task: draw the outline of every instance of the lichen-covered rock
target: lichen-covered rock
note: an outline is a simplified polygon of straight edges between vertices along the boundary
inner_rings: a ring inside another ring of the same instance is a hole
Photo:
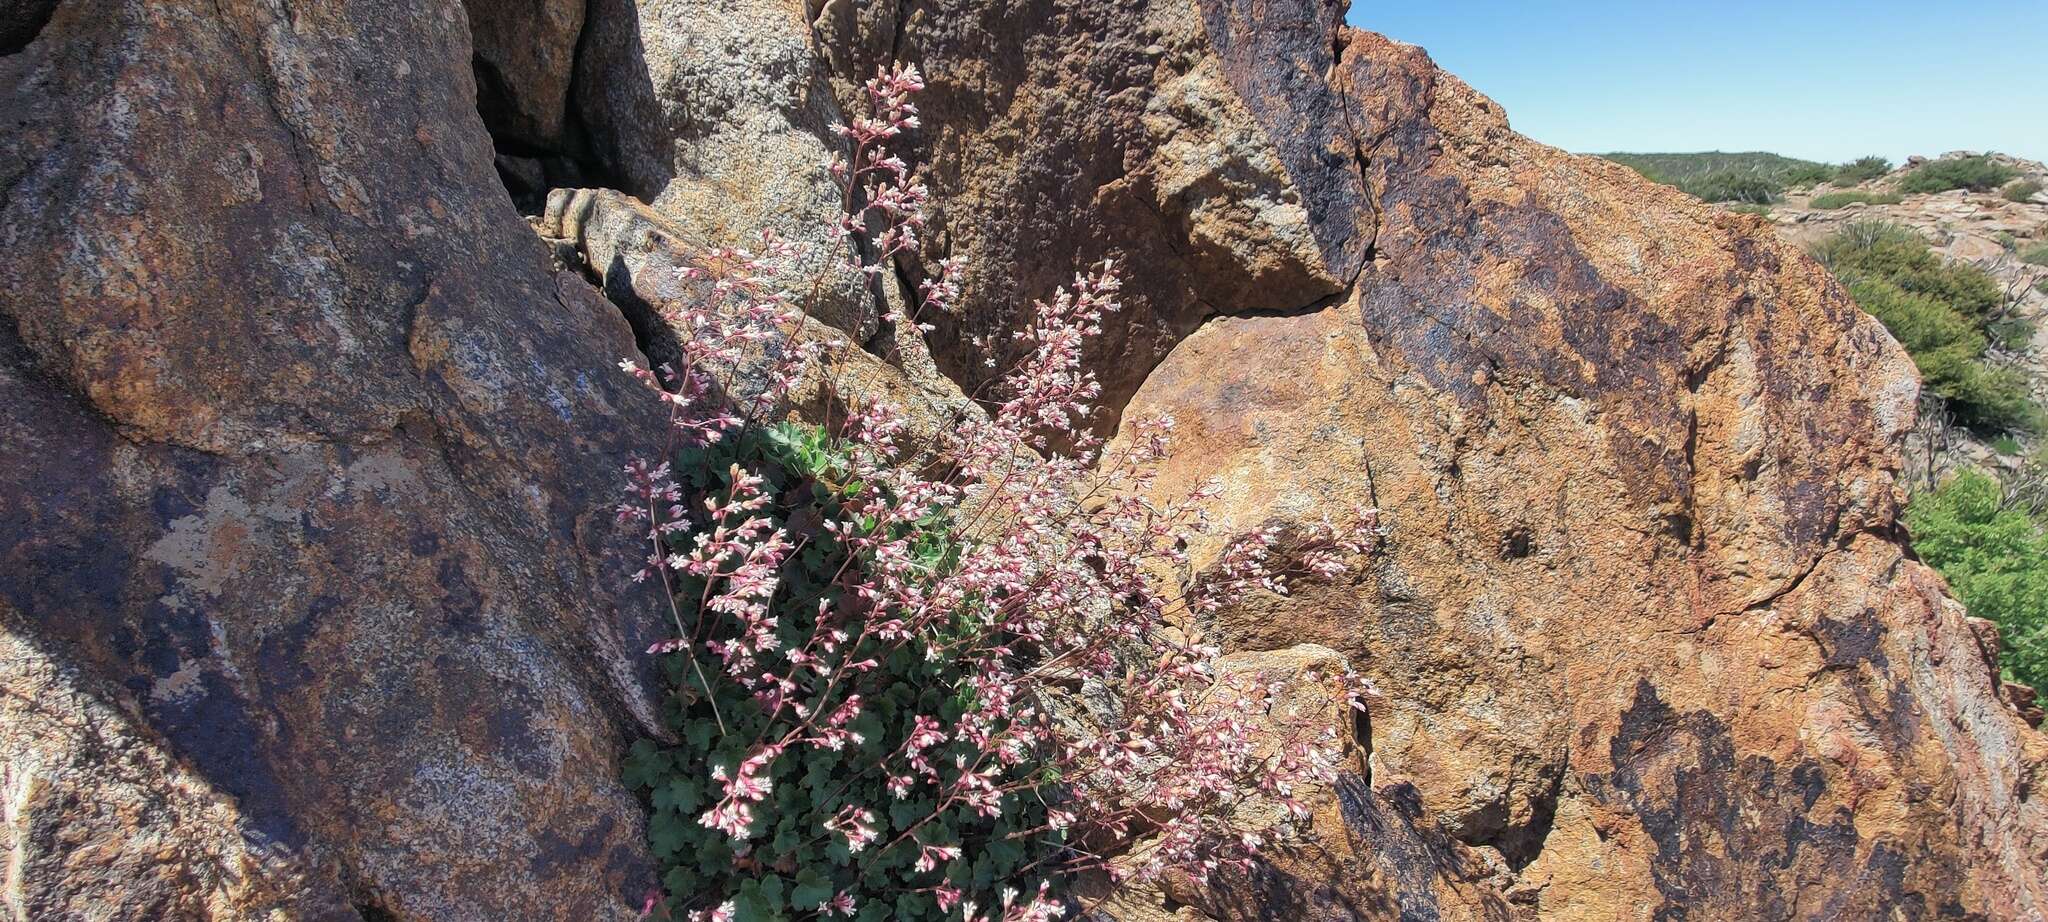
[[[1338,294],[1356,274],[1371,243],[1370,224],[1336,203],[1363,202],[1363,187],[1335,106],[1307,107],[1289,133],[1269,131],[1224,73],[1234,63],[1261,68],[1275,85],[1328,69],[1332,47],[1310,48],[1269,22],[1231,21],[1183,2],[1121,3],[1075,0],[1022,4],[967,0],[890,4],[827,0],[813,23],[838,78],[843,106],[858,112],[853,85],[886,62],[919,63],[929,83],[918,102],[926,124],[916,153],[936,198],[929,253],[963,258],[966,296],[956,316],[934,317],[933,352],[943,370],[973,393],[1004,366],[1010,331],[1028,315],[1029,305],[1104,258],[1131,268],[1123,294],[1132,309],[1108,318],[1090,353],[1105,390],[1105,424],[1173,345],[1212,315],[1304,308]],[[1342,4],[1332,4],[1312,28],[1336,27]]]
[[[0,764],[8,804],[0,847],[25,862],[6,882],[5,906],[22,918],[631,919],[651,883],[639,804],[617,781],[616,755],[653,706],[641,651],[656,635],[652,598],[622,594],[632,545],[603,514],[625,456],[659,418],[612,366],[635,349],[626,321],[577,276],[558,275],[496,181],[471,82],[467,17],[459,4],[354,0],[317,4],[138,1],[63,5],[23,52],[0,58],[0,241],[11,253],[0,272],[0,564],[0,700],[9,701]]]
[[[1867,917],[1901,905],[1928,917],[1969,913],[2019,920],[2042,912],[2048,817],[2027,792],[2048,747],[2004,702],[1991,665],[1936,577],[1901,553],[1894,498],[1895,442],[1911,420],[1913,376],[1901,351],[1815,266],[1750,218],[1720,214],[1599,161],[1569,156],[1513,136],[1493,105],[1433,67],[1418,49],[1346,32],[1331,84],[1351,106],[1379,216],[1374,258],[1347,299],[1309,314],[1214,320],[1180,343],[1138,392],[1126,413],[1173,412],[1188,447],[1162,485],[1171,494],[1220,477],[1224,534],[1360,503],[1379,508],[1390,531],[1381,553],[1352,580],[1225,612],[1213,630],[1237,649],[1316,641],[1349,654],[1385,693],[1372,718],[1373,783],[1409,783],[1441,829],[1504,860],[1503,895],[1540,918]]]
[[[1347,654],[1386,691],[1371,720],[1372,772],[1351,790],[1401,804],[1435,844],[1373,852],[1401,873],[1297,879],[1301,894],[1336,885],[1358,915],[1496,918],[1858,917],[1886,911],[2022,919],[2048,911],[2048,816],[2030,791],[2048,746],[2008,704],[1986,657],[1935,577],[1902,552],[1893,474],[1916,394],[1911,363],[1821,270],[1750,217],[1721,214],[1604,162],[1565,155],[1514,135],[1497,106],[1436,69],[1420,50],[1340,27],[1342,3],[1235,1],[1034,5],[959,0],[873,8],[824,3],[817,25],[844,80],[893,53],[935,75],[921,154],[936,171],[942,246],[985,273],[933,339],[940,366],[970,379],[980,337],[1000,342],[1025,301],[1080,264],[1112,255],[1125,265],[1129,308],[1109,329],[1101,362],[1112,411],[1176,415],[1182,449],[1157,488],[1168,496],[1220,479],[1219,535],[1192,548],[1199,566],[1233,534],[1367,504],[1383,511],[1389,541],[1351,580],[1252,602],[1206,627],[1230,649],[1257,651],[1315,642]],[[1492,899],[1460,899],[1440,885],[1455,866],[1491,869],[1469,874]],[[1253,919],[1288,903],[1277,885],[1221,914]],[[1186,179],[1202,163],[1249,184]],[[1211,188],[1226,202],[1276,202],[1251,214],[1203,197]],[[1354,827],[1393,828],[1353,809]]]
[[[1293,795],[1313,809],[1305,820],[1287,817],[1282,803],[1257,795],[1235,807],[1235,815],[1249,827],[1264,828],[1285,821],[1299,838],[1284,848],[1268,848],[1249,875],[1226,867],[1201,882],[1182,872],[1152,882],[1104,890],[1103,914],[1122,922],[1192,922],[1203,919],[1255,918],[1337,922],[1363,918],[1506,918],[1507,904],[1495,886],[1504,868],[1489,855],[1460,848],[1423,809],[1412,786],[1399,781],[1375,790],[1365,771],[1364,747],[1371,734],[1366,718],[1349,707],[1340,677],[1350,665],[1344,655],[1321,645],[1305,643],[1278,649],[1243,650],[1219,656],[1214,669],[1225,690],[1210,706],[1234,710],[1267,738],[1279,726],[1328,726],[1351,765],[1334,785],[1297,789]],[[1260,701],[1247,702],[1229,690],[1244,680],[1276,692]]]

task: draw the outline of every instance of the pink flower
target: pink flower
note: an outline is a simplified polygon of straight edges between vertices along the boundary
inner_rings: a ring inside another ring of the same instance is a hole
[[[753,817],[751,807],[747,804],[735,801],[727,800],[719,802],[699,817],[700,825],[719,831],[736,840],[745,839]]]
[[[734,901],[727,900],[714,909],[705,911],[697,911],[690,914],[691,922],[732,922],[736,915],[736,905]]]
[[[941,862],[959,858],[962,850],[956,846],[942,846],[920,845],[920,854],[914,865],[914,870],[921,872],[932,870]]]
[[[844,808],[833,818],[824,824],[827,830],[841,835],[846,839],[849,852],[858,853],[878,838],[880,830],[874,825],[876,816],[867,809],[848,806]]]

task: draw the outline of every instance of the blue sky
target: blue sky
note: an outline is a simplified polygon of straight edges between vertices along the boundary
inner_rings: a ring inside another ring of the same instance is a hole
[[[1546,143],[1578,152],[1636,151],[1759,150],[1834,162],[1874,153],[1893,160],[1956,149],[1999,150],[2034,159],[2048,159],[2048,0],[1864,0],[1860,3],[1806,0],[1504,2],[1500,0],[1354,0],[1349,23],[1427,48],[1437,62],[1504,106],[1515,129]]]

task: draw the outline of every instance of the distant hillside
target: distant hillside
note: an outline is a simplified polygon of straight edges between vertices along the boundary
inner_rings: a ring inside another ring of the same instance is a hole
[[[1742,173],[1782,180],[1789,175],[1832,169],[1825,164],[1763,152],[1728,152],[1713,151],[1689,153],[1606,153],[1598,156],[1626,165],[1658,181],[1677,184],[1718,173]]]

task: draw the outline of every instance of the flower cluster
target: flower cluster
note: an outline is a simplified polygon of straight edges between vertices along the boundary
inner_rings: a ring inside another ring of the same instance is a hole
[[[1281,688],[1216,674],[1217,649],[1194,640],[1201,617],[1253,592],[1286,593],[1295,580],[1339,578],[1369,547],[1377,526],[1369,510],[1294,530],[1262,529],[1229,542],[1199,579],[1181,579],[1209,489],[1168,505],[1147,498],[1172,441],[1172,419],[1133,419],[1114,445],[1091,433],[1099,387],[1083,349],[1120,302],[1115,267],[1105,264],[1035,306],[996,394],[957,424],[907,440],[912,424],[887,404],[856,406],[829,431],[769,419],[812,353],[798,344],[799,312],[765,280],[788,247],[769,239],[758,252],[712,251],[688,272],[695,296],[663,311],[684,342],[683,366],[656,373],[625,364],[670,403],[672,427],[662,461],[633,463],[621,518],[642,526],[650,548],[646,573],[665,586],[676,635],[654,645],[678,690],[670,703],[674,743],[636,745],[628,773],[651,794],[672,906],[693,922],[796,914],[1027,922],[1068,915],[1064,884],[1087,872],[1123,880],[1248,868],[1253,853],[1292,834],[1290,824],[1247,826],[1245,802],[1265,796],[1301,819],[1300,785],[1334,780],[1342,748],[1328,715],[1307,719],[1276,707]],[[831,169],[846,191],[848,258],[866,272],[919,256],[927,192],[888,142],[919,124],[911,96],[923,83],[913,68],[884,71],[866,86],[871,114],[840,130],[852,154]],[[919,289],[919,308],[948,309],[959,295],[957,263],[943,262]],[[1335,677],[1356,706],[1365,684],[1349,672]]]

